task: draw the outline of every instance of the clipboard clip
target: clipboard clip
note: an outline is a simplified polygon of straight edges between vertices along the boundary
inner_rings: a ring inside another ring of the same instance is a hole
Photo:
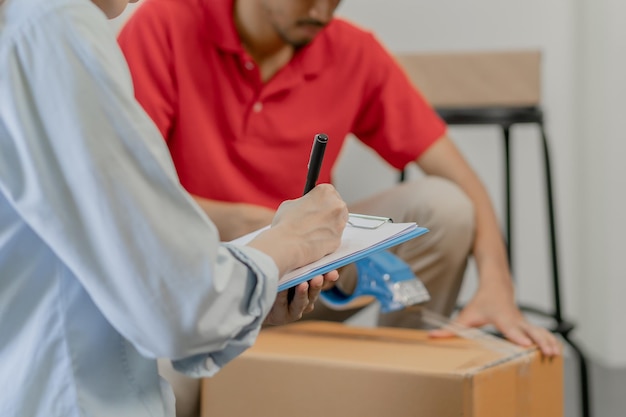
[[[357,228],[374,230],[372,229],[377,229],[387,223],[391,223],[394,221],[390,218],[386,217],[376,216],[361,214],[349,213],[349,217],[347,223],[348,225]]]

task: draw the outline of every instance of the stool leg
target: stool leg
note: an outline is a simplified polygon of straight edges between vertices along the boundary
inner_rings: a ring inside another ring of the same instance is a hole
[[[588,369],[586,356],[576,343],[575,343],[566,335],[562,335],[565,340],[575,352],[578,359],[580,384],[581,404],[581,417],[591,417],[591,412],[590,389]]]
[[[511,162],[510,139],[510,125],[502,125],[503,132],[505,160],[505,222],[507,250],[507,254],[510,268],[513,272],[512,246],[513,248],[512,239],[512,215],[511,192]]]
[[[548,143],[543,123],[541,123],[540,128],[543,148],[544,164],[546,183],[546,193],[550,239],[550,243],[553,285],[554,317],[559,324],[563,321],[562,314],[562,308],[560,294],[560,279],[558,265],[558,261],[555,212],[553,198],[553,191],[550,158]]]
[[[546,132],[542,121],[539,125],[542,139],[545,171],[549,227],[550,235],[553,286],[554,312],[554,317],[557,322],[557,330],[563,322],[560,292],[560,280],[558,266],[558,260],[556,230],[555,212],[553,199],[552,180],[549,149]],[[589,392],[589,377],[586,357],[582,351],[568,336],[569,330],[563,332],[559,332],[564,339],[573,349],[578,357],[581,395],[581,408],[583,417],[591,417],[591,404]]]

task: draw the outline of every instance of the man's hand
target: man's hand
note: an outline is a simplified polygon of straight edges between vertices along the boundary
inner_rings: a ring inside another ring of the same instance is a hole
[[[454,322],[469,327],[479,327],[490,324],[494,326],[508,339],[512,342],[525,347],[536,344],[545,356],[559,355],[561,350],[558,342],[554,335],[544,328],[532,324],[528,322],[517,307],[510,291],[504,289],[486,288],[479,289],[474,297],[460,313]],[[431,337],[451,337],[452,333],[446,330],[435,330],[430,332]]]
[[[278,294],[275,302],[270,312],[265,320],[264,324],[275,325],[286,324],[300,319],[306,313],[313,311],[314,305],[321,291],[332,287],[337,280],[339,275],[336,270],[323,275],[317,276],[308,282],[303,282],[295,287],[295,295],[291,303],[288,302],[287,295],[288,290],[283,291]]]

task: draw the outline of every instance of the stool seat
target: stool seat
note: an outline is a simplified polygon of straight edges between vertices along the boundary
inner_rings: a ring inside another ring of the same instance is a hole
[[[450,125],[490,125],[495,124],[504,126],[519,123],[543,123],[543,112],[539,106],[531,106],[529,107],[436,107],[437,113]]]

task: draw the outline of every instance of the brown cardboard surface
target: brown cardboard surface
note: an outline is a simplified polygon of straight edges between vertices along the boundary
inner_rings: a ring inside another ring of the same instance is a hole
[[[562,364],[560,359],[544,360],[534,348],[509,356],[491,351],[478,343],[460,339],[432,340],[422,331],[402,329],[368,329],[347,327],[338,323],[305,322],[263,331],[254,347],[227,366],[215,378],[203,380],[202,417],[244,417],[330,416],[353,417],[373,416],[496,417],[562,417]]]
[[[413,83],[434,107],[519,107],[539,105],[541,100],[541,55],[539,51],[485,51],[487,52],[409,53],[397,55],[397,59]]]

